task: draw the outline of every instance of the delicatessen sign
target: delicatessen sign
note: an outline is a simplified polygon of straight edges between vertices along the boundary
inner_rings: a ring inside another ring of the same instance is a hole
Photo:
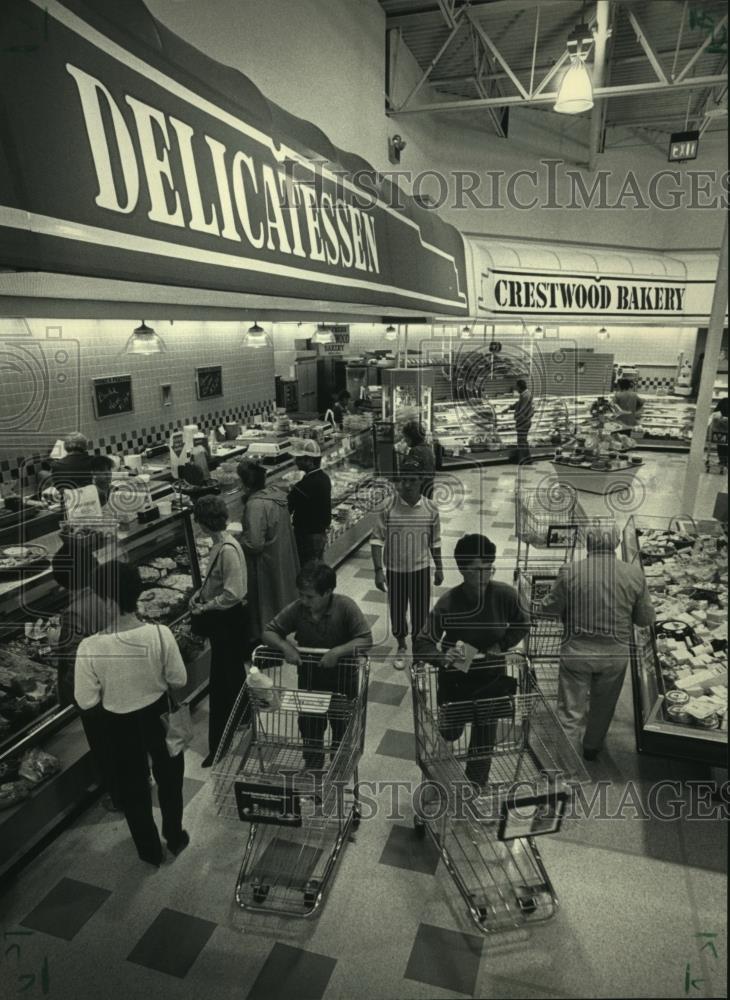
[[[190,67],[174,63],[163,46],[158,52],[102,20],[87,23],[71,0],[12,0],[18,23],[36,19],[43,24],[44,44],[16,59],[0,51],[0,77],[6,117],[0,160],[0,173],[16,179],[0,187],[0,263],[44,270],[284,297],[381,304],[458,313],[466,312],[464,250],[449,228],[437,221],[427,234],[415,220],[379,198],[375,183],[367,191],[335,164],[318,164],[269,133],[233,92],[218,93]],[[228,71],[231,91],[235,91],[235,73]],[[13,16],[5,21],[12,36]]]
[[[491,269],[483,278],[483,307],[494,313],[512,313],[537,312],[547,314],[658,316],[682,316],[687,310],[687,282],[625,276],[579,276],[561,273],[511,272]]]

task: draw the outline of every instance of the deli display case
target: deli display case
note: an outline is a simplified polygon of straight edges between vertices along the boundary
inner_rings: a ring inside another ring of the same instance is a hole
[[[50,562],[62,545],[62,531],[35,538],[30,546],[21,538],[15,548],[20,554],[27,550],[28,562],[0,568],[0,784],[0,875],[6,873],[59,823],[86,802],[98,786],[98,778],[75,706],[60,704],[57,696],[58,638],[60,616],[70,594],[53,579]],[[206,646],[190,634],[187,603],[191,591],[200,584],[200,566],[189,505],[183,501],[167,515],[158,514],[144,524],[136,518],[125,525],[111,519],[83,530],[100,564],[116,557],[138,566],[145,586],[137,609],[142,619],[168,625],[176,636],[188,670],[188,683],[179,696],[191,700],[206,687],[209,666]]]
[[[694,522],[691,518],[667,518],[630,517],[624,529],[622,542],[623,558],[642,567],[656,613],[656,625],[649,629],[636,628],[631,660],[637,751],[702,763],[714,767],[727,768],[727,614],[728,578],[726,529],[717,521]]]

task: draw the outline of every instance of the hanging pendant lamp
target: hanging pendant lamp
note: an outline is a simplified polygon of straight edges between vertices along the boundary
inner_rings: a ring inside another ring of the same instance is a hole
[[[249,327],[243,339],[243,346],[255,349],[272,348],[273,344],[271,338],[263,327],[260,326],[256,320],[253,325]]]
[[[393,341],[397,340],[398,333],[396,327],[391,324],[386,327],[384,336],[386,341]]]
[[[140,326],[135,329],[127,342],[123,353],[133,355],[148,356],[167,352],[166,345],[160,336],[150,327],[143,320]]]
[[[558,113],[565,114],[579,114],[592,109],[594,104],[592,79],[581,56],[577,55],[572,57],[570,66],[564,76],[559,88],[553,110]]]
[[[336,340],[333,332],[327,328],[325,324],[319,323],[310,341],[315,344],[334,344]]]

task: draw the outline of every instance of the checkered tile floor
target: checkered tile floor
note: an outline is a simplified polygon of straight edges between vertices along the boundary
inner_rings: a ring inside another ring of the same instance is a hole
[[[485,938],[467,918],[465,904],[430,841],[415,838],[410,800],[393,793],[398,782],[417,781],[410,691],[406,674],[394,671],[383,596],[374,588],[367,547],[339,570],[339,589],[356,599],[373,625],[379,655],[373,656],[365,753],[359,769],[365,807],[363,822],[347,843],[319,918],[306,921],[243,913],[232,896],[249,827],[214,815],[209,772],[200,769],[207,718],[205,704],[196,709],[196,742],[186,755],[185,824],[191,835],[190,848],[155,872],[137,860],[123,820],[94,806],[58,838],[5,890],[0,906],[5,955],[0,960],[0,996],[50,996],[54,1000],[127,1000],[138,997],[239,1000],[471,997],[685,997],[688,973],[693,996],[725,995],[726,831],[717,821],[638,819],[630,808],[621,819],[568,820],[558,835],[540,838],[540,852],[562,905],[551,922]],[[708,777],[703,770],[657,758],[636,756],[631,695],[628,678],[606,751],[590,769],[593,780],[606,786],[608,803],[646,802],[654,782]],[[459,533],[478,524],[498,543],[500,578],[511,582],[514,557],[511,471],[499,474],[500,495],[475,472],[464,473],[467,506],[443,515],[446,560]],[[680,459],[661,457],[642,469],[652,514],[674,514],[679,499],[667,492],[667,460],[681,488]],[[717,956],[701,946],[707,939],[717,943]],[[447,586],[458,581],[453,568],[447,568]],[[537,478],[547,470],[538,464],[528,474]],[[375,793],[373,782],[391,783]]]

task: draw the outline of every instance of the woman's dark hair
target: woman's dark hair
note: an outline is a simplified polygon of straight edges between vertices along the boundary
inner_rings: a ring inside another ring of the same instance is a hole
[[[54,580],[62,587],[70,591],[76,591],[91,585],[98,565],[94,550],[94,544],[91,536],[85,535],[65,537],[59,550],[52,559],[51,566],[51,572]]]
[[[243,461],[239,463],[237,470],[238,475],[243,485],[247,487],[253,492],[263,489],[266,483],[267,472],[264,466],[259,464],[248,461]]]
[[[300,569],[296,579],[297,588],[301,590],[311,587],[321,596],[330,591],[335,590],[337,579],[335,570],[325,563],[312,561],[306,564]]]
[[[424,443],[426,436],[423,426],[416,420],[406,422],[402,429],[402,435],[411,447]]]
[[[228,523],[228,509],[224,500],[218,496],[206,496],[201,498],[196,502],[194,510],[194,517],[197,522],[210,531],[217,532],[223,531]]]
[[[516,382],[516,388],[520,391],[525,391],[527,388],[527,382],[523,379],[518,379]]]
[[[113,601],[122,613],[132,613],[136,611],[139,597],[143,590],[143,586],[139,571],[136,567],[119,560],[113,560],[96,566],[93,579],[93,589],[102,600]]]
[[[347,401],[351,399],[351,394],[346,390],[342,390],[344,391],[339,392],[337,396],[337,401],[341,403]]]
[[[633,384],[631,380],[627,378],[622,378],[618,380],[618,389],[625,391],[633,388]]]
[[[471,562],[475,560],[483,560],[494,562],[496,555],[496,545],[486,536],[478,534],[466,534],[457,541],[454,551],[454,556],[458,569],[463,570]]]

